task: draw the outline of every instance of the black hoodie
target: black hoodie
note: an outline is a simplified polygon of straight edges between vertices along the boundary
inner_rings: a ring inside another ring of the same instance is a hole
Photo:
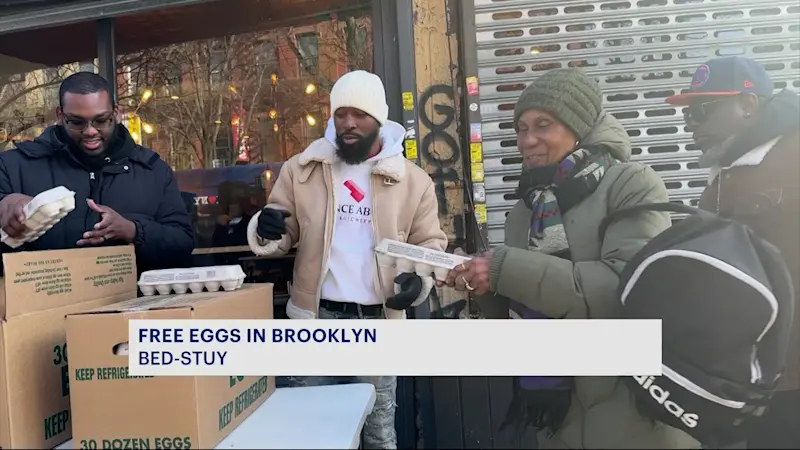
[[[110,207],[136,225],[137,232],[135,244],[138,271],[184,266],[191,263],[194,238],[186,209],[171,169],[157,154],[136,144],[123,126],[119,125],[115,137],[109,144],[109,150],[99,160],[86,157],[80,149],[70,147],[63,131],[56,126],[49,127],[33,141],[18,142],[15,149],[0,153],[0,199],[11,192],[32,196],[61,185],[75,192],[76,208],[39,239],[24,245],[14,251],[46,250],[76,248],[78,240],[100,220],[99,214],[88,208],[86,200],[90,198],[99,204]],[[111,240],[103,245],[124,245],[123,241]],[[4,254],[13,250],[3,244],[0,248]]]

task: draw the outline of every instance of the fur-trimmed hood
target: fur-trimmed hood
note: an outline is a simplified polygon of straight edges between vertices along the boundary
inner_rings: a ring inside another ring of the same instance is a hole
[[[403,142],[405,135],[405,129],[398,122],[388,121],[380,129],[379,138],[382,142],[382,148],[379,154],[364,163],[373,165],[372,173],[389,178],[395,182],[402,181],[406,175],[406,171]],[[324,137],[316,140],[300,154],[298,162],[303,168],[313,162],[317,162],[325,164],[332,164],[337,161],[335,140],[336,134],[332,116],[328,121]]]
[[[337,213],[331,202],[336,189],[329,165],[338,161],[331,122],[324,138],[318,139],[303,152],[292,157],[283,165],[269,196],[268,207],[288,212],[286,219],[286,231],[279,240],[265,240],[258,236],[257,229],[261,211],[251,218],[247,230],[248,245],[256,255],[282,255],[298,245],[289,303],[286,308],[288,317],[295,319],[315,319],[318,309],[318,289],[324,276],[327,262],[324,258],[331,243]],[[372,209],[371,218],[376,242],[386,239],[398,240],[422,247],[443,251],[447,245],[447,236],[441,229],[438,213],[439,209],[434,185],[428,173],[403,156],[404,130],[400,124],[388,121],[381,129],[382,149],[380,153],[366,162],[382,181],[373,176],[370,192]],[[384,261],[376,260],[376,268],[379,272],[376,288],[381,298],[386,299],[397,293],[400,286],[392,282],[397,274],[397,267]],[[423,286],[417,301],[423,302],[433,286],[433,278],[422,274]],[[403,311],[386,308],[386,318],[400,319],[406,316]]]

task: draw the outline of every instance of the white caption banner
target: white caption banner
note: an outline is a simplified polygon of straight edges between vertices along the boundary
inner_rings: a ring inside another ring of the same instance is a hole
[[[408,376],[577,376],[661,375],[662,339],[660,320],[301,320],[129,320],[129,373],[133,376],[374,376],[385,375]]]

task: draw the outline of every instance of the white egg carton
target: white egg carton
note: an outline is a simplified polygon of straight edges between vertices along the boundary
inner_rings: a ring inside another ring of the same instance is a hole
[[[421,276],[430,276],[432,271],[436,280],[444,281],[449,271],[458,265],[470,260],[471,258],[430,249],[389,239],[383,239],[374,249],[381,264],[385,265],[396,266],[399,271],[408,272],[413,271]]]
[[[23,209],[24,219],[23,224],[27,227],[27,231],[21,236],[17,238],[12,238],[4,231],[0,230],[0,240],[10,247],[17,248],[28,242],[32,242],[38,239],[70,212],[75,209],[75,193],[61,185],[36,195]]]
[[[144,295],[149,296],[157,294],[164,295],[172,293],[178,294],[193,293],[199,293],[204,291],[215,292],[222,288],[226,291],[233,291],[242,287],[246,275],[239,265],[217,266],[155,270],[143,272],[137,284]]]

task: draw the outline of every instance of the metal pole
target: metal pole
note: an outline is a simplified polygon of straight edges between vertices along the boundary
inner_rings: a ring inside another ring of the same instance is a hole
[[[473,232],[470,240],[474,247],[467,250],[472,251],[485,251],[489,248],[485,188],[482,140],[480,134],[476,136],[471,132],[476,127],[480,130],[482,119],[480,105],[476,35],[475,14],[475,0],[463,0],[458,3],[459,13],[459,55],[464,84],[462,88],[464,92],[462,110],[466,112],[466,123],[461,123],[462,133],[462,142],[466,143],[469,151],[464,163],[470,167],[470,184],[465,183],[467,194],[466,199],[471,208],[475,218],[474,227],[466,227]]]
[[[404,145],[406,158],[420,165],[420,159],[417,149],[417,135],[416,84],[414,55],[413,4],[412,0],[372,0],[373,55],[374,73],[380,76],[385,85],[390,113],[389,118],[402,124],[406,130]],[[430,391],[430,379],[426,377],[399,377],[397,395],[400,406],[396,414],[396,423],[399,448],[416,448],[417,440],[416,418],[418,410],[422,420],[425,445],[432,445],[435,441],[435,427]],[[409,318],[416,319],[430,318],[430,305],[428,300],[418,307],[408,311]]]
[[[379,76],[383,81],[387,95],[387,103],[389,107],[389,119],[400,123],[402,111],[400,97],[400,88],[397,46],[397,24],[391,2],[383,0],[373,0],[371,5],[372,11],[373,53],[373,72]]]
[[[417,101],[415,69],[415,47],[413,23],[413,0],[396,0],[397,36],[398,59],[399,65],[398,70],[402,95],[402,118],[406,133],[404,144],[406,158],[413,161],[418,165],[422,164],[418,150],[418,121],[416,105]]]
[[[111,95],[112,99],[112,103],[116,103],[118,97],[117,92],[115,39],[114,18],[101,19],[96,21],[97,45],[97,54],[99,69],[99,74],[105,78],[111,85],[112,90]]]
[[[395,0],[397,27],[397,70],[401,92],[402,116],[402,123],[406,131],[404,142],[405,154],[406,158],[421,166],[421,157],[418,151],[418,119],[415,50],[413,7],[413,0]],[[416,404],[415,412],[418,412],[420,421],[423,446],[427,448],[435,448],[436,438],[435,406],[433,400],[431,377],[414,377],[414,389]],[[431,319],[431,296],[438,296],[434,289],[425,302],[409,312],[409,317],[415,319]],[[418,442],[413,442],[413,449]]]

